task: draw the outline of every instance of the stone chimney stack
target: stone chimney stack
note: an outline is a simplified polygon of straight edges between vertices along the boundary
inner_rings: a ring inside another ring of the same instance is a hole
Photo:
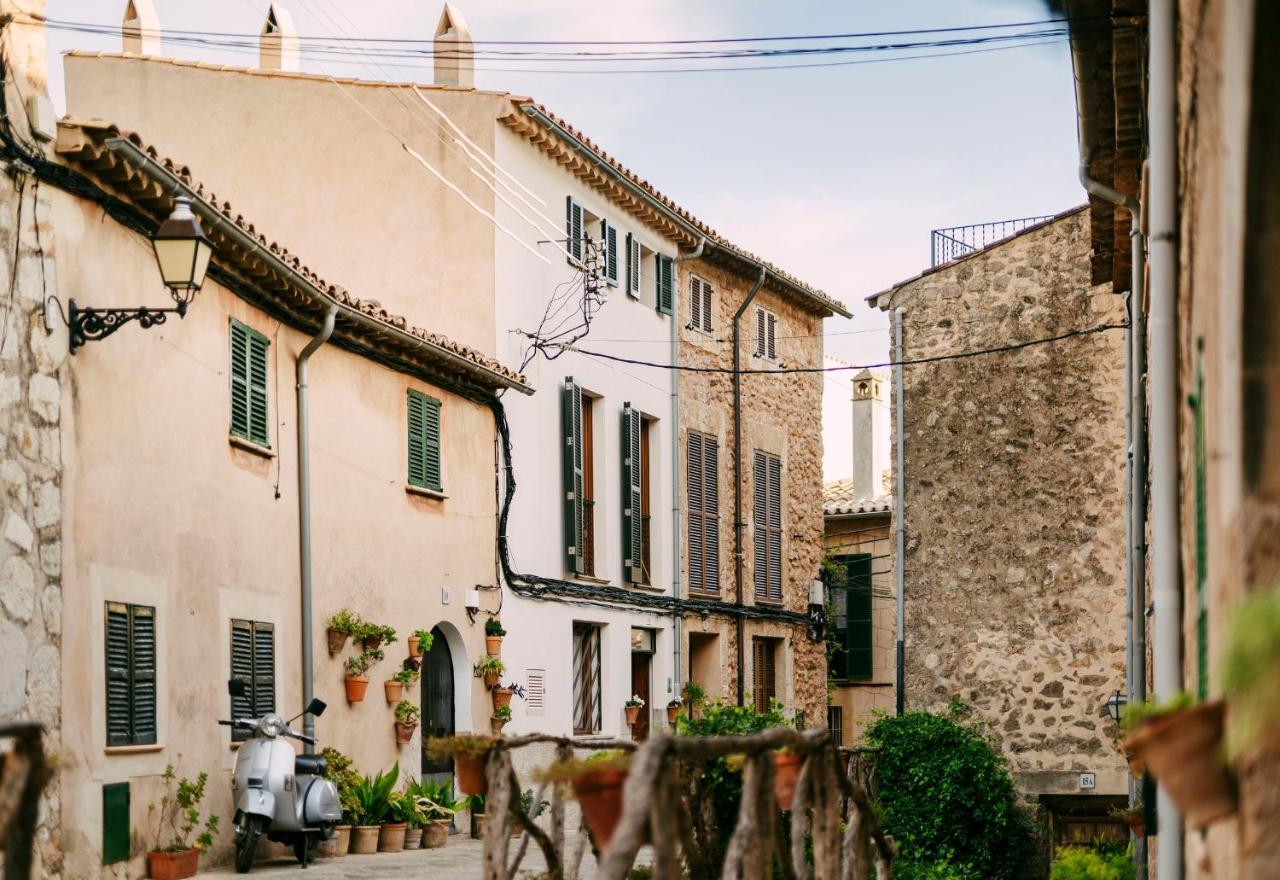
[[[464,18],[451,3],[446,2],[436,30],[434,41],[434,81],[436,85],[463,88],[474,88],[474,62],[472,38]]]
[[[260,35],[259,68],[271,70],[292,71],[299,71],[299,43],[297,33],[291,14],[277,3],[272,3],[269,8]]]
[[[122,25],[122,48],[124,52],[147,55],[160,55],[162,51],[159,21],[152,0],[127,0]]]
[[[852,419],[853,493],[856,500],[876,498],[885,494],[884,474],[890,467],[889,440],[889,421],[890,411],[886,398],[887,376],[877,371],[863,370],[853,377]]]

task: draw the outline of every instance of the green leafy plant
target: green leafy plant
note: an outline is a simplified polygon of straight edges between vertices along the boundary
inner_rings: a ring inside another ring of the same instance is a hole
[[[423,810],[424,822],[448,820],[457,812],[466,808],[468,804],[467,798],[457,798],[454,793],[452,781],[434,783],[427,781],[410,781],[406,786],[406,794],[415,799]]]
[[[630,766],[631,752],[619,749],[610,749],[595,752],[583,759],[576,758],[556,763],[535,773],[537,781],[555,783],[569,782],[586,772],[606,770],[625,770]]]
[[[1128,851],[1116,852],[1100,852],[1096,850],[1082,847],[1062,847],[1057,853],[1050,870],[1050,880],[1135,880],[1136,870],[1132,859]]]
[[[1237,756],[1254,744],[1265,731],[1273,731],[1280,727],[1280,701],[1275,698],[1280,692],[1280,587],[1248,597],[1235,609],[1230,622],[1223,665],[1223,688],[1231,702],[1231,719],[1227,731],[1227,749],[1230,756]]]
[[[434,636],[430,631],[419,629],[415,629],[412,635],[419,641],[419,651],[426,653],[431,649],[434,641]]]
[[[487,798],[483,795],[472,795],[469,799],[469,808],[472,814],[477,816],[481,816],[485,815],[487,803]]]
[[[535,792],[531,789],[525,789],[521,794],[521,804],[524,811],[530,818],[534,818],[540,814],[549,807],[549,802],[544,799],[539,800],[535,807]]]
[[[1191,708],[1195,705],[1195,698],[1189,692],[1180,692],[1162,702],[1151,701],[1128,704],[1125,709],[1122,718],[1122,727],[1126,730],[1134,730],[1145,722],[1166,715]]]
[[[420,674],[417,670],[409,668],[403,668],[392,676],[392,680],[398,682],[406,687],[412,686],[419,678]]]
[[[476,662],[474,669],[475,677],[482,677],[486,675],[492,675],[501,676],[506,668],[504,663],[500,658],[492,657],[485,657]]]
[[[201,825],[199,806],[203,799],[208,778],[207,772],[201,771],[194,780],[177,777],[172,764],[166,766],[163,776],[165,791],[158,805],[153,803],[148,806],[149,815],[156,815],[156,833],[154,851],[175,852],[211,847],[218,830],[219,817],[211,813],[205,820],[202,831],[196,832]]]
[[[503,637],[507,634],[499,618],[495,617],[491,617],[486,620],[484,627],[486,636],[493,637]]]
[[[329,629],[344,633],[348,635],[352,635],[359,631],[361,624],[359,617],[346,608],[342,608],[328,619],[326,626]]]
[[[420,711],[418,706],[407,700],[402,700],[395,706],[395,714],[397,721],[406,724],[416,724],[420,717]]]
[[[425,819],[425,812],[415,799],[404,792],[398,791],[391,791],[388,796],[388,809],[384,821],[390,823],[404,823],[415,827],[424,823]]]
[[[498,720],[503,721],[510,721],[512,717],[512,711],[510,706],[502,706],[502,707],[495,709],[493,717]]]
[[[358,804],[355,797],[354,790],[361,780],[360,774],[354,770],[352,762],[345,754],[332,747],[325,747],[322,751],[322,756],[325,760],[326,766],[323,776],[333,782],[338,792],[344,823],[351,824]]]
[[[391,808],[392,800],[391,795],[395,788],[399,773],[398,761],[390,771],[378,773],[375,777],[363,776],[353,792],[357,806],[356,814],[363,825],[375,825],[383,823]]]
[[[910,711],[902,716],[880,716],[865,733],[868,743],[882,749],[878,764],[879,800],[886,831],[894,836],[901,852],[894,876],[907,878],[958,877],[979,880],[1021,880],[1034,862],[1032,823],[1018,806],[1017,793],[1004,762],[989,743],[982,728],[951,716]]]
[[[346,675],[350,677],[364,677],[370,668],[370,657],[368,652],[364,652],[348,657],[344,665]]]
[[[682,688],[682,695],[685,702],[691,707],[701,705],[705,699],[705,691],[703,687],[695,682],[691,681],[687,681]]]
[[[368,622],[361,622],[356,631],[352,633],[353,637],[359,640],[378,638],[384,646],[398,641],[396,631],[393,627],[380,625]]]

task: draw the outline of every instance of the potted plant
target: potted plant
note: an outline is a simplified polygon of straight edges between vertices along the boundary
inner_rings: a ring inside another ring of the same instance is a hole
[[[645,701],[637,694],[633,694],[625,703],[624,707],[625,715],[628,726],[634,727],[637,722],[640,710],[644,707]]]
[[[521,804],[524,812],[532,821],[549,807],[549,802],[543,798],[535,804],[535,792],[531,789],[526,789],[520,794]],[[513,823],[511,830],[511,837],[519,837],[523,832],[523,827],[518,823]]]
[[[483,678],[486,688],[493,688],[499,683],[500,677],[505,670],[505,664],[499,659],[495,657],[485,657],[475,663],[474,672],[475,676]]]
[[[669,725],[674,729],[679,712],[683,704],[680,699],[676,698],[669,701],[666,707],[667,720]]]
[[[431,649],[434,638],[431,632],[417,628],[408,639],[409,654],[412,658],[420,658],[423,654]]]
[[[583,818],[592,834],[598,849],[602,852],[606,850],[620,820],[623,806],[623,788],[629,771],[630,753],[620,750],[610,750],[595,753],[584,760],[572,760],[555,764],[541,775],[546,781],[556,783],[568,782],[581,806]]]
[[[325,747],[322,752],[325,763],[324,777],[332,781],[337,789],[342,813],[341,824],[335,827],[334,837],[324,843],[330,844],[329,855],[341,857],[346,855],[350,848],[353,818],[358,807],[355,791],[361,780],[360,775],[353,769],[351,760],[338,750],[331,747]]]
[[[705,699],[705,692],[702,686],[691,680],[685,683],[682,689],[683,702],[688,707],[686,711],[687,716],[692,719],[696,716]]]
[[[331,655],[339,653],[344,647],[348,638],[361,626],[358,616],[352,614],[349,609],[343,608],[330,617],[327,623],[328,650]]]
[[[433,784],[426,782],[415,783],[413,794],[422,806],[425,819],[422,841],[423,848],[439,848],[447,845],[450,827],[457,812],[467,807],[468,800],[455,798],[451,780]]]
[[[388,794],[388,807],[380,828],[378,840],[378,852],[401,852],[405,847],[406,836],[408,829],[408,816],[416,809],[410,798],[400,791],[393,791]]]
[[[377,650],[384,644],[390,644],[396,642],[396,632],[394,628],[370,623],[363,623],[359,629],[359,633],[362,645],[367,650]]]
[[[1123,821],[1130,827],[1135,837],[1142,839],[1145,835],[1144,806],[1140,801],[1129,807],[1112,809],[1108,814]]]
[[[1275,699],[1280,690],[1280,587],[1246,597],[1233,613],[1228,631],[1223,667],[1223,687],[1231,708],[1230,723],[1226,732],[1229,757],[1238,757],[1249,748],[1258,747],[1265,755],[1280,752],[1280,700]]]
[[[391,795],[395,787],[399,770],[398,763],[387,773],[379,772],[375,777],[363,776],[354,791],[356,809],[353,818],[357,824],[353,829],[352,853],[369,854],[378,851],[382,824],[391,809]]]
[[[401,795],[399,809],[401,818],[406,822],[406,828],[403,849],[408,850],[416,850],[421,848],[425,825],[427,821],[426,805],[415,793],[417,783],[410,779]]]
[[[432,760],[441,761],[454,758],[460,792],[470,795],[484,795],[487,791],[486,766],[489,754],[496,742],[493,736],[473,735],[429,739],[427,744],[428,755]]]
[[[195,876],[198,869],[199,852],[211,846],[218,830],[219,818],[211,813],[203,822],[203,829],[197,835],[196,830],[201,824],[200,804],[204,796],[208,773],[201,771],[194,781],[177,777],[172,765],[167,765],[163,777],[166,791],[158,804],[148,805],[149,815],[156,816],[155,846],[147,854],[149,876],[155,880],[173,880]]]
[[[367,674],[370,664],[370,655],[368,651],[348,657],[345,663],[345,676],[344,681],[348,703],[354,703],[363,701],[368,684]]]
[[[780,809],[789,811],[792,806],[799,775],[803,760],[800,755],[795,754],[785,747],[774,751],[773,756],[775,768],[774,783],[775,798]]]
[[[502,640],[506,633],[499,618],[492,617],[485,621],[485,640],[487,653],[491,658],[500,656]]]
[[[1162,704],[1143,703],[1130,706],[1125,713],[1124,727],[1131,732],[1121,745],[1126,754],[1141,761],[1169,794],[1183,814],[1189,827],[1201,827],[1235,812],[1235,798],[1221,753],[1225,705],[1220,700],[1195,704],[1191,696],[1183,693]]]
[[[512,719],[512,709],[508,706],[504,706],[496,709],[491,719],[491,723],[492,729],[495,734],[500,734],[503,727]]]
[[[525,689],[517,683],[512,682],[495,688],[491,692],[495,709],[500,709],[510,705],[513,696],[517,696],[524,700],[526,693]]]
[[[388,705],[401,702],[405,688],[414,684],[419,679],[419,673],[412,669],[402,669],[384,682],[384,690]]]
[[[471,795],[469,802],[469,807],[471,815],[472,831],[472,837],[479,839],[484,838],[486,814],[486,796],[481,794]]]
[[[420,710],[416,705],[407,700],[401,700],[395,708],[396,719],[395,724],[397,741],[398,745],[406,745],[411,742],[414,730],[417,728],[420,715]]]

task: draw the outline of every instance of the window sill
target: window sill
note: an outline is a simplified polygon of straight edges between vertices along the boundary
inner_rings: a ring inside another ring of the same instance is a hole
[[[722,593],[718,590],[691,589],[687,591],[689,596],[705,599],[718,600],[722,599]]]
[[[578,581],[603,586],[612,586],[611,580],[589,575],[580,575],[570,575],[570,580]]]
[[[626,586],[630,589],[644,592],[662,594],[666,592],[666,588],[646,583],[628,582]]]
[[[446,500],[449,496],[443,492],[422,487],[406,484],[405,489],[406,493],[408,494],[441,501]]]
[[[104,747],[104,754],[109,755],[125,755],[153,753],[163,751],[166,746],[162,743],[152,744],[125,746],[108,746]]]
[[[235,435],[229,435],[228,439],[231,446],[249,453],[268,459],[272,459],[276,458],[276,453],[269,448],[260,445]]]
[[[754,605],[781,609],[785,608],[785,601],[781,600],[767,598],[756,596],[754,599]]]

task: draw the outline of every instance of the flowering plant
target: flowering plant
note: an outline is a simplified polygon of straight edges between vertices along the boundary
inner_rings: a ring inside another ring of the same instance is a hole
[[[636,708],[645,706],[645,702],[638,694],[634,694],[626,701],[625,706],[628,708]]]

